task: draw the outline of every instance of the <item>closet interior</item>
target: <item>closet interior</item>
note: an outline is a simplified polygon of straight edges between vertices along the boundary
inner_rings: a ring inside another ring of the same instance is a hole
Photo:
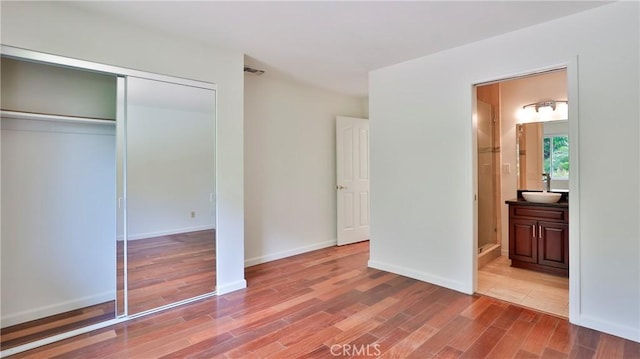
[[[3,46],[1,62],[1,194],[1,307],[2,355],[19,351],[21,346],[36,346],[51,338],[123,320],[215,294],[216,277],[215,144],[215,84],[148,73],[54,56]]]

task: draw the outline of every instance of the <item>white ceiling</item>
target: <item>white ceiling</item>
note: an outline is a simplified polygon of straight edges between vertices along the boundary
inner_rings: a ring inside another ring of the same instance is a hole
[[[420,2],[374,1],[335,2],[331,1],[269,2],[181,2],[149,1],[135,2],[99,1],[73,3],[77,7],[125,22],[134,22],[139,26],[213,45],[237,50],[300,81],[343,93],[365,97],[368,92],[368,72],[372,70],[544,22],[606,4],[598,1],[424,1]]]

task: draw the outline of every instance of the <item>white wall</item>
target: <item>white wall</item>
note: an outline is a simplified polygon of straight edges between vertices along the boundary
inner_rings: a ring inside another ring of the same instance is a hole
[[[567,100],[567,74],[565,70],[551,73],[511,80],[500,83],[501,117],[501,164],[508,164],[511,169],[510,173],[502,172],[501,201],[502,246],[501,250],[503,255],[508,255],[509,234],[508,225],[508,207],[504,202],[515,198],[517,194],[518,184],[516,141],[516,125],[518,121],[518,114],[524,105],[550,99]],[[558,187],[558,183],[551,183],[557,186]]]
[[[1,18],[2,43],[8,45],[75,58],[174,76],[213,82],[218,85],[217,140],[216,174],[217,178],[217,291],[221,293],[244,287],[244,268],[243,129],[243,54],[153,32],[143,28],[108,20],[96,14],[79,10],[68,4],[57,2],[3,2]]]
[[[127,159],[127,239],[139,239],[215,228],[215,204],[211,201],[215,190],[215,91],[165,82],[129,77],[127,81],[127,117],[126,121]]]
[[[360,98],[337,94],[296,82],[280,74],[276,70],[247,57],[247,66],[267,70],[262,76],[245,75],[245,155],[246,265],[252,265],[336,244],[336,210],[335,119],[337,115],[362,117],[363,102]]]
[[[578,113],[570,114],[572,131],[579,130],[577,138],[572,137],[572,166],[576,170],[575,158],[579,156],[578,187],[572,187],[571,205],[571,322],[640,341],[640,258],[639,147],[637,139],[639,135],[639,4],[635,2],[620,2],[375,71],[370,74],[372,233],[370,265],[432,282],[469,293],[474,291],[474,257],[475,253],[473,207],[472,84],[568,63],[578,57],[578,93],[568,93]],[[617,176],[618,186],[610,186],[611,176]]]
[[[2,109],[6,110],[65,115],[72,116],[91,117],[116,120],[116,76],[97,73],[35,63],[7,58],[2,58]],[[73,97],[75,101],[68,100]]]
[[[2,118],[2,161],[2,196],[1,257],[2,327],[8,326],[115,299],[115,202],[115,125],[67,124]]]

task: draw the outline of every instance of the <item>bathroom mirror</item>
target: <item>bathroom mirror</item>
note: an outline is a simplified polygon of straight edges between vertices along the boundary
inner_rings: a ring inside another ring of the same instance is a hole
[[[543,173],[549,173],[551,177],[551,190],[560,191],[567,191],[569,175],[569,153],[568,120],[560,121],[535,122],[516,125],[516,138],[518,189],[523,190],[543,190]]]
[[[126,175],[126,242],[128,315],[136,314],[202,295],[214,292],[216,275],[215,234],[215,91],[207,89],[129,76],[126,80],[126,119],[125,123],[126,149],[125,161]]]

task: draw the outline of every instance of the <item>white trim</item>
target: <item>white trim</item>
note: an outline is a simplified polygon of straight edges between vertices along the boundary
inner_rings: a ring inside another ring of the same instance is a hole
[[[568,66],[571,61],[561,62],[554,65],[544,66],[539,67],[532,69],[531,68],[499,75],[493,76],[476,81],[472,82],[472,86],[482,86],[490,84],[522,78],[540,75],[551,72],[558,71],[564,69]]]
[[[90,306],[114,300],[116,295],[114,290],[101,293],[52,304],[4,316],[0,320],[2,328],[49,316],[55,315],[73,310]]]
[[[593,329],[602,332],[614,335],[629,340],[640,343],[640,328],[621,325],[616,323],[591,316],[582,314],[579,319],[580,325],[581,326]]]
[[[478,123],[477,114],[478,110],[477,87],[480,85],[471,85],[471,103],[472,107],[471,126],[471,152],[472,174],[472,183],[471,183],[473,198],[471,199],[472,203],[472,254],[471,288],[474,293],[477,291],[478,273],[478,230],[479,226],[478,221],[478,184],[479,180],[478,173],[478,146],[477,142],[478,138]]]
[[[114,179],[116,183],[116,226],[117,228],[118,216],[121,216],[121,233],[116,233],[116,240],[124,239],[127,235],[127,199],[126,195],[127,191],[126,170],[127,160],[125,155],[127,150],[126,137],[126,81],[126,77],[117,76],[116,123],[116,175]],[[122,288],[122,303],[118,302],[120,296],[116,296],[116,315],[128,315],[128,247],[123,243],[122,259],[123,267],[123,274],[121,278],[118,274],[118,268],[117,264],[114,274],[116,281],[116,288]],[[116,257],[116,265],[120,259]],[[122,284],[119,282],[122,277]],[[117,188],[120,183],[121,187]]]
[[[567,84],[569,123],[569,161],[570,165],[569,186],[569,322],[576,324],[580,324],[581,302],[581,280],[580,271],[581,267],[580,254],[580,193],[579,170],[580,166],[579,153],[579,75],[579,61],[578,56],[573,56],[567,64]]]
[[[215,225],[201,225],[203,226],[198,226],[181,228],[161,231],[136,234],[135,235],[131,234],[128,235],[127,240],[136,240],[168,235],[179,234],[183,233],[200,231],[205,230],[215,229]]]
[[[216,292],[218,295],[222,295],[238,290],[243,289],[247,287],[247,283],[245,279],[238,281],[235,282],[222,285],[217,285],[216,288]]]
[[[212,83],[153,73],[93,62],[65,57],[6,45],[1,45],[1,53],[3,56],[36,62],[51,64],[109,74],[124,76],[134,76],[159,81],[195,87],[212,90],[217,90],[216,84]]]
[[[329,241],[321,242],[314,244],[275,253],[257,257],[245,260],[245,267],[247,267],[276,260],[296,255],[324,248],[330,247],[336,245],[336,240],[331,240]]]
[[[474,293],[471,289],[463,283],[459,281],[454,281],[435,275],[428,273],[418,271],[408,268],[378,261],[368,260],[368,267],[404,276],[440,286],[470,295]]]

